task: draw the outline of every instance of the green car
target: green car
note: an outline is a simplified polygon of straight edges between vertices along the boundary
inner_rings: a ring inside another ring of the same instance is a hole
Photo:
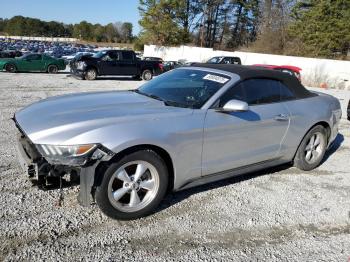
[[[63,59],[57,59],[47,55],[43,54],[32,53],[16,58],[8,58],[0,59],[0,70],[4,70],[11,73],[18,72],[31,72],[29,71],[41,72],[56,73],[60,70],[63,70],[67,67]]]

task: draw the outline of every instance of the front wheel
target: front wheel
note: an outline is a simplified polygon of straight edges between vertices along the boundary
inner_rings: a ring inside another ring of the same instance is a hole
[[[95,196],[97,205],[105,215],[114,219],[127,220],[139,218],[150,214],[159,204],[163,198],[166,192],[168,184],[168,173],[167,168],[162,158],[153,151],[149,150],[141,150],[127,155],[116,163],[111,164],[104,174],[101,184],[96,189]]]
[[[16,66],[13,64],[6,64],[5,67],[6,72],[13,73],[17,72],[16,71]]]
[[[153,78],[153,74],[152,71],[147,69],[148,70],[144,70],[142,73],[142,79],[146,81],[148,81],[152,79]]]
[[[95,80],[97,77],[97,72],[94,68],[90,68],[86,71],[85,78],[87,80]]]
[[[48,73],[52,74],[56,74],[58,71],[59,70],[57,66],[55,65],[49,65],[47,71]]]
[[[308,171],[313,169],[317,167],[321,162],[325,154],[327,146],[327,137],[325,128],[322,126],[315,126],[306,134],[299,147],[294,160],[294,166],[302,170]]]

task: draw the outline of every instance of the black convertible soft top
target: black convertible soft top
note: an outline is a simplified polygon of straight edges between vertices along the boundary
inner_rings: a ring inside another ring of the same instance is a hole
[[[249,79],[260,78],[264,78],[276,80],[281,82],[285,85],[294,93],[297,98],[305,98],[315,96],[315,94],[309,91],[301,84],[297,78],[281,71],[262,68],[263,67],[246,66],[227,64],[211,64],[199,63],[195,63],[190,66],[195,67],[200,67],[220,70],[236,74],[243,80]]]

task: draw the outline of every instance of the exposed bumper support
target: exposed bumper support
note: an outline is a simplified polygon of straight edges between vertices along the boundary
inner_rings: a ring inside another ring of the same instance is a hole
[[[93,187],[95,174],[95,170],[99,162],[98,161],[93,164],[89,166],[81,168],[80,173],[80,191],[78,196],[78,200],[79,204],[85,207],[86,207],[90,206],[93,201],[92,197],[92,193],[91,191]]]

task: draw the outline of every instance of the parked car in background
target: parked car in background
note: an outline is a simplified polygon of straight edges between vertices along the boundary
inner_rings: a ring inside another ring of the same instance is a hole
[[[22,40],[6,38],[0,38],[0,50],[20,51],[23,53],[44,53],[54,57],[59,58],[62,56],[69,55],[73,54],[77,52],[89,52],[94,50],[98,46],[66,42],[39,41],[35,40]]]
[[[163,59],[158,57],[143,57],[143,60],[148,61],[155,61],[162,62],[163,64]]]
[[[5,51],[0,51],[0,58],[13,58],[22,56],[24,54],[20,51],[14,50],[3,50]]]
[[[192,62],[185,59],[179,59],[178,62],[181,66],[190,66],[197,63],[199,62]]]
[[[64,70],[66,67],[64,59],[57,59],[45,54],[34,53],[30,53],[17,58],[8,58],[0,59],[0,70],[5,70],[12,73],[17,72],[29,72],[33,71],[40,72],[56,73],[60,70]]]
[[[292,163],[301,170],[312,170],[320,164],[327,150],[337,136],[341,110],[339,100],[327,94],[309,92],[295,77],[277,71],[230,65],[197,64],[192,67],[182,67],[163,74],[134,91],[115,91],[77,94],[49,98],[31,105],[15,114],[14,119],[19,132],[18,141],[19,159],[22,167],[29,175],[38,179],[39,184],[44,185],[53,177],[60,178],[72,174],[80,176],[79,204],[90,206],[93,199],[106,215],[115,219],[133,219],[148,215],[156,209],[168,190],[175,191],[282,164]]]
[[[183,66],[184,64],[181,63],[177,61],[165,61],[164,63],[163,61],[164,72],[166,72],[179,67]]]
[[[136,79],[142,79],[147,81],[152,79],[154,75],[162,74],[163,70],[163,66],[161,62],[157,61],[146,61],[137,59],[134,51],[124,50],[105,50],[97,53],[90,57],[83,56],[72,64],[71,70],[73,74],[83,79],[92,80],[96,79],[99,76],[107,75],[122,76],[132,76]]]
[[[83,52],[76,55],[76,56],[69,61],[68,61],[70,68],[70,72],[73,73],[74,69],[76,66],[76,62],[82,59],[82,57],[91,57],[96,53],[89,53]],[[66,62],[67,64],[67,61]]]
[[[70,55],[62,56],[61,58],[65,60],[67,63],[68,65],[70,61],[74,59],[78,59],[82,57],[83,56],[91,56],[95,54],[92,52],[76,52],[78,53],[74,53]]]
[[[214,57],[208,60],[206,63],[211,64],[236,64],[241,65],[241,59],[239,57],[221,56],[216,56],[218,57]]]
[[[252,65],[254,66],[261,67],[268,69],[270,69],[284,72],[294,76],[300,81],[301,81],[301,73],[302,69],[298,67],[295,66],[285,65],[278,66],[278,65],[257,64],[256,64]]]

